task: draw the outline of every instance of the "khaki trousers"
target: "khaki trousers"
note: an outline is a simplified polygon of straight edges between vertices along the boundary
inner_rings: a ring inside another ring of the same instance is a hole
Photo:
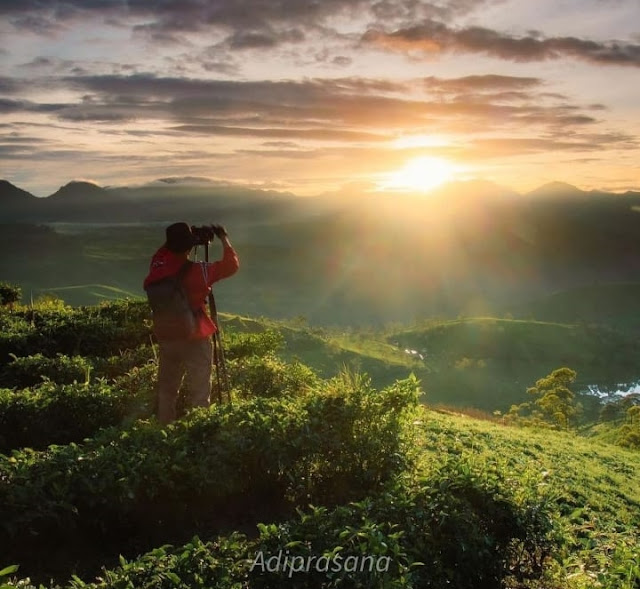
[[[158,398],[157,416],[160,423],[166,424],[176,420],[176,404],[179,388],[185,375],[190,397],[189,402],[192,407],[205,407],[210,405],[210,383],[212,367],[212,339],[208,337],[203,339],[167,341],[159,343]]]

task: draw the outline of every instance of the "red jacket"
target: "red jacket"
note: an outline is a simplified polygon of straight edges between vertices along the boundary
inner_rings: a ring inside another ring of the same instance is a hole
[[[216,332],[217,327],[206,311],[207,296],[213,283],[230,276],[237,272],[239,265],[237,254],[231,246],[225,246],[223,250],[223,256],[221,260],[211,263],[198,262],[191,265],[184,278],[184,286],[192,309],[201,311],[197,313],[198,321],[198,327],[193,339],[201,339],[209,337]],[[154,255],[151,261],[149,274],[145,279],[143,285],[144,289],[149,284],[177,273],[186,261],[184,255],[177,254],[162,246]]]

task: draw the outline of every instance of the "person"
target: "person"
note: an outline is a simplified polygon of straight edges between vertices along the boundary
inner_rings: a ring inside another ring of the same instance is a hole
[[[176,420],[176,403],[180,386],[185,374],[190,396],[190,404],[194,407],[208,406],[210,402],[210,386],[212,358],[212,335],[216,333],[218,327],[207,312],[207,299],[211,287],[215,282],[229,277],[236,273],[239,267],[238,257],[229,240],[226,230],[220,225],[213,227],[223,246],[223,254],[221,259],[212,263],[198,262],[189,263],[187,267],[189,253],[196,243],[190,225],[180,221],[166,228],[166,241],[152,257],[149,272],[144,281],[144,288],[155,282],[182,272],[182,284],[195,319],[195,326],[191,335],[175,339],[171,337],[158,337],[159,357],[157,396],[157,417],[160,423],[166,424]]]

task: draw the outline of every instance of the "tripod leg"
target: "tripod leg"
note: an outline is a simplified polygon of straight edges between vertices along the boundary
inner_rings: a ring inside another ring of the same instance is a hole
[[[220,369],[220,351],[217,339],[214,334],[213,341],[213,354],[216,376],[217,399],[219,404],[223,403],[222,402],[222,387]]]
[[[220,331],[216,331],[215,337],[218,343],[219,357],[219,364],[221,371],[222,380],[224,387],[224,389],[227,395],[227,399],[230,404],[232,400],[231,395],[231,390],[229,378],[224,355],[224,350],[220,334]]]

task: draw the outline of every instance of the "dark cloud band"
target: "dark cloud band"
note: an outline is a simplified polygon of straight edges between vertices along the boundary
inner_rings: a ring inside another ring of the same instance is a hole
[[[452,28],[441,22],[427,20],[418,25],[389,32],[376,29],[371,29],[365,33],[362,39],[364,43],[396,51],[421,51],[430,53],[453,52],[480,53],[506,60],[521,62],[533,62],[566,57],[571,57],[598,64],[631,66],[640,67],[640,45],[620,41],[600,42],[571,37],[543,37],[533,34],[521,37],[512,36],[481,27]]]

